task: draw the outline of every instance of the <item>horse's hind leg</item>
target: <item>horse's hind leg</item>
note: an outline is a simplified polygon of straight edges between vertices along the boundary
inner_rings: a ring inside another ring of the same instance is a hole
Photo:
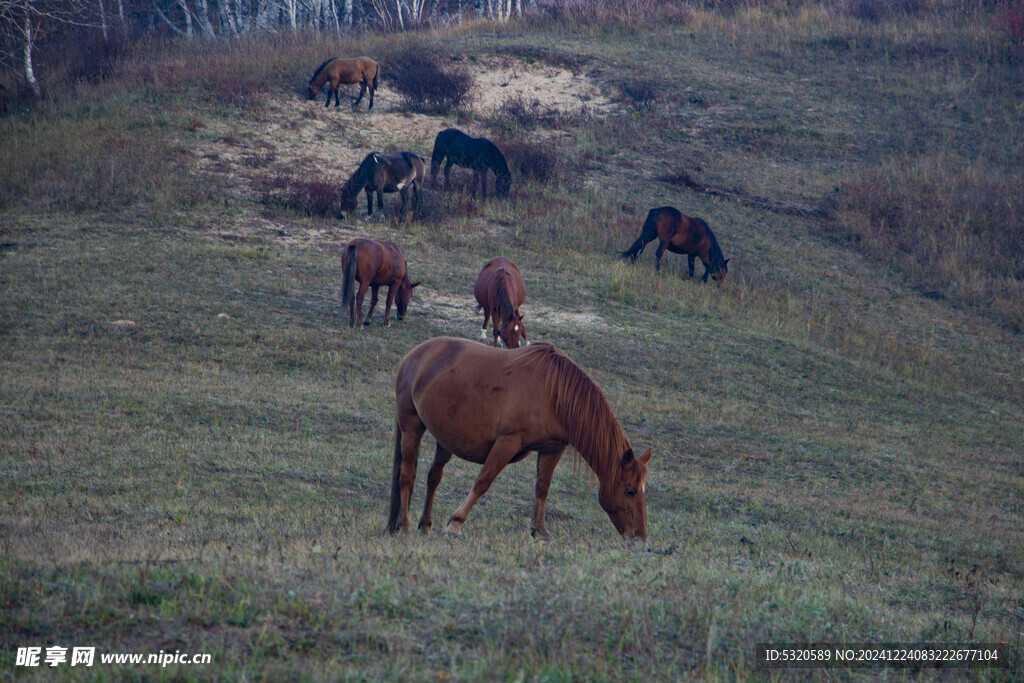
[[[660,241],[658,247],[656,251],[656,271],[660,272],[660,265],[662,257],[666,249],[668,243],[664,241]]]
[[[400,458],[396,486],[398,493],[398,501],[392,500],[392,518],[388,528],[392,531],[408,529],[408,513],[411,495],[415,479],[419,445],[426,427],[412,409],[409,414],[404,415],[400,404],[399,409],[399,430],[400,434],[398,446]],[[397,501],[398,511],[393,510]]]
[[[531,527],[531,534],[535,537],[542,539],[551,538],[545,527],[545,506],[551,480],[554,471],[564,451],[564,447],[558,451],[547,453],[538,453],[537,468],[537,475],[535,487],[535,503],[533,511]]]
[[[356,109],[363,98],[367,90],[367,87],[365,81],[360,82],[360,91],[358,96],[355,100],[353,104],[353,109]]]
[[[445,184],[444,186],[445,190],[450,190],[450,170],[454,163],[450,158],[445,165],[443,173],[444,173]]]
[[[440,444],[437,444],[434,459],[429,471],[427,481],[426,498],[423,513],[418,526],[420,532],[425,534],[430,531],[432,524],[432,506],[437,487],[441,481],[444,467],[449,461],[452,454]]]
[[[371,285],[371,297],[369,310],[366,317],[363,321],[363,325],[370,325],[370,321],[378,301],[379,295],[379,285]],[[387,326],[387,319],[384,324]]]
[[[694,276],[695,261],[696,255],[688,255],[688,267],[689,277],[691,280]],[[706,276],[707,268],[705,268],[705,280]]]

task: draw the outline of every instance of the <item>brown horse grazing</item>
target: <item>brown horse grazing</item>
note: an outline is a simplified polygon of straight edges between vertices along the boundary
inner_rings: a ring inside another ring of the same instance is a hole
[[[393,242],[380,242],[371,239],[357,238],[350,241],[345,247],[342,258],[343,282],[342,297],[343,305],[348,308],[350,315],[350,327],[355,327],[357,317],[364,325],[368,325],[378,300],[379,286],[388,285],[384,326],[389,326],[392,303],[397,301],[397,318],[403,320],[412,297],[412,290],[421,283],[410,283],[405,259],[398,247]],[[372,290],[370,305],[366,318],[362,320],[362,304],[368,288]],[[358,280],[359,285],[357,293],[354,286]]]
[[[699,256],[705,270],[701,281],[706,283],[709,273],[714,281],[722,281],[727,273],[727,264],[730,259],[724,258],[716,237],[704,220],[700,218],[686,216],[672,206],[650,209],[640,235],[630,248],[622,253],[622,257],[635,261],[647,244],[656,238],[660,240],[656,255],[656,269],[660,271],[660,261],[666,249],[672,253],[687,254],[690,279],[694,276],[694,259]]]
[[[438,444],[427,479],[426,500],[419,528],[424,534],[430,530],[432,502],[445,465],[453,454],[483,466],[465,500],[448,521],[447,531],[458,531],[474,505],[505,466],[537,451],[537,472],[531,529],[534,536],[547,537],[544,510],[552,474],[567,445],[573,445],[599,479],[599,502],[620,534],[627,538],[647,537],[645,497],[650,448],[637,457],[597,385],[562,352],[545,342],[507,352],[464,339],[441,337],[422,342],[401,361],[396,382],[397,412],[390,511],[387,529],[392,532],[408,529],[408,514],[421,438],[428,429]]]
[[[518,268],[510,260],[500,257],[491,259],[485,264],[477,278],[474,288],[474,294],[478,304],[478,310],[483,309],[484,319],[481,331],[481,339],[486,342],[487,338],[486,332],[489,319],[493,319],[493,345],[498,346],[499,336],[506,348],[512,349],[520,347],[520,337],[529,344],[522,316],[519,309],[525,299],[525,284]]]
[[[400,214],[404,215],[409,186],[413,191],[413,209],[414,215],[419,206],[419,191],[425,175],[425,160],[416,154],[406,151],[390,154],[382,154],[375,151],[367,155],[353,174],[340,191],[340,209],[342,213],[353,211],[356,207],[357,198],[360,191],[365,190],[367,201],[367,215],[373,215],[373,192],[377,193],[378,208],[384,212],[383,193],[399,192],[401,199]]]
[[[369,88],[369,105],[367,111],[372,110],[374,102],[374,94],[378,84],[378,64],[368,57],[360,57],[355,59],[333,58],[325,61],[314,73],[308,84],[307,99],[314,99],[323,85],[328,84],[325,106],[329,106],[333,92],[336,107],[340,105],[340,84],[360,84],[360,93],[352,105],[355,109]]]
[[[442,161],[447,160],[444,169],[445,189],[450,188],[449,175],[452,164],[472,169],[474,174],[472,189],[472,196],[476,196],[476,185],[480,185],[482,196],[486,199],[486,185],[487,171],[491,170],[495,176],[495,194],[501,197],[507,197],[510,190],[511,174],[503,154],[491,141],[485,138],[474,138],[457,129],[451,128],[440,132],[436,137],[431,160],[431,182],[436,183],[438,170]]]

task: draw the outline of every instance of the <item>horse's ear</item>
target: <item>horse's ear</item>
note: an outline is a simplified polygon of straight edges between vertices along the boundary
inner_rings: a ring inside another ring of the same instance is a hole
[[[649,462],[652,452],[652,448],[649,447],[640,457],[639,455],[639,460],[645,464]]]
[[[421,283],[422,282],[417,282],[410,285],[410,289],[412,289],[418,287]]]
[[[628,467],[632,463],[634,459],[634,455],[631,448],[624,453],[621,459],[621,467]]]
[[[731,259],[731,256],[730,258],[726,258],[724,261],[724,263],[726,266]]]

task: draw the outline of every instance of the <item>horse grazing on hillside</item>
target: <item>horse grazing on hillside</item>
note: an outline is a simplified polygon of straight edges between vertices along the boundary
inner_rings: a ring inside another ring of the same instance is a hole
[[[325,107],[330,105],[331,96],[333,92],[336,107],[340,105],[340,84],[360,84],[360,92],[353,104],[354,110],[369,89],[369,105],[367,111],[373,108],[375,91],[378,85],[378,64],[367,56],[353,59],[339,58],[331,58],[318,67],[309,82],[307,92],[307,99],[314,99],[324,85],[328,83]]]
[[[419,207],[419,191],[425,175],[425,160],[415,153],[405,151],[392,154],[384,154],[375,151],[368,154],[340,191],[340,209],[342,214],[355,210],[359,192],[365,189],[367,201],[367,215],[373,215],[373,193],[377,192],[377,202],[380,212],[384,210],[383,193],[399,192],[401,199],[400,214],[404,215],[409,186],[413,191],[413,214]]]
[[[394,243],[362,238],[357,238],[350,241],[344,249],[342,259],[343,282],[342,295],[343,306],[348,307],[351,327],[355,327],[357,318],[362,321],[362,325],[368,325],[378,300],[378,291],[381,285],[388,285],[384,326],[390,326],[390,313],[393,302],[397,303],[397,320],[404,320],[412,295],[412,290],[421,283],[411,283],[407,273],[407,264],[401,251]],[[368,288],[372,290],[370,306],[365,321],[362,317],[362,305]],[[357,281],[359,285],[357,293],[354,289]]]
[[[630,248],[622,253],[622,257],[635,261],[647,244],[656,238],[660,240],[656,255],[656,269],[660,271],[660,261],[666,249],[671,252],[688,255],[689,276],[693,279],[695,258],[699,256],[705,270],[701,281],[706,283],[709,273],[714,281],[721,282],[727,274],[727,264],[730,259],[724,258],[716,237],[703,219],[684,215],[674,207],[668,206],[649,210],[640,235]]]
[[[425,507],[418,527],[423,534],[430,530],[432,502],[444,468],[452,455],[483,465],[466,499],[449,520],[447,531],[458,531],[474,505],[505,466],[537,451],[537,472],[531,534],[546,538],[544,509],[552,474],[567,445],[573,445],[599,479],[598,501],[623,537],[646,539],[646,479],[651,449],[636,456],[597,385],[563,353],[547,342],[507,351],[466,340],[440,336],[422,343],[406,355],[399,368],[396,383],[397,411],[390,510],[387,529],[392,532],[408,529],[408,514],[421,438],[428,429],[437,441],[434,459],[428,474]]]
[[[480,271],[474,287],[474,295],[478,303],[478,312],[481,308],[485,314],[480,338],[486,342],[487,338],[486,332],[489,318],[493,320],[493,345],[498,346],[499,336],[506,348],[512,349],[520,346],[520,337],[529,344],[519,308],[525,299],[525,285],[520,272],[514,263],[502,257],[497,257],[489,260]]]
[[[447,158],[444,168],[445,190],[450,186],[449,174],[453,164],[473,170],[474,176],[471,191],[475,198],[477,184],[480,185],[482,195],[486,199],[486,187],[487,171],[492,170],[495,176],[495,195],[506,198],[510,190],[511,174],[503,153],[487,138],[474,138],[455,128],[449,128],[441,132],[436,136],[431,159],[431,181],[436,184],[438,170],[442,162]]]

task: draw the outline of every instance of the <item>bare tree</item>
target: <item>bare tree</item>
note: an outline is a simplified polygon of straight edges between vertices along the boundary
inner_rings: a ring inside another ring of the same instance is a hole
[[[65,26],[92,26],[85,0],[0,0],[0,60],[14,66],[19,63],[27,85],[37,98],[42,96],[42,90],[37,78],[33,52],[40,37],[49,31]]]

